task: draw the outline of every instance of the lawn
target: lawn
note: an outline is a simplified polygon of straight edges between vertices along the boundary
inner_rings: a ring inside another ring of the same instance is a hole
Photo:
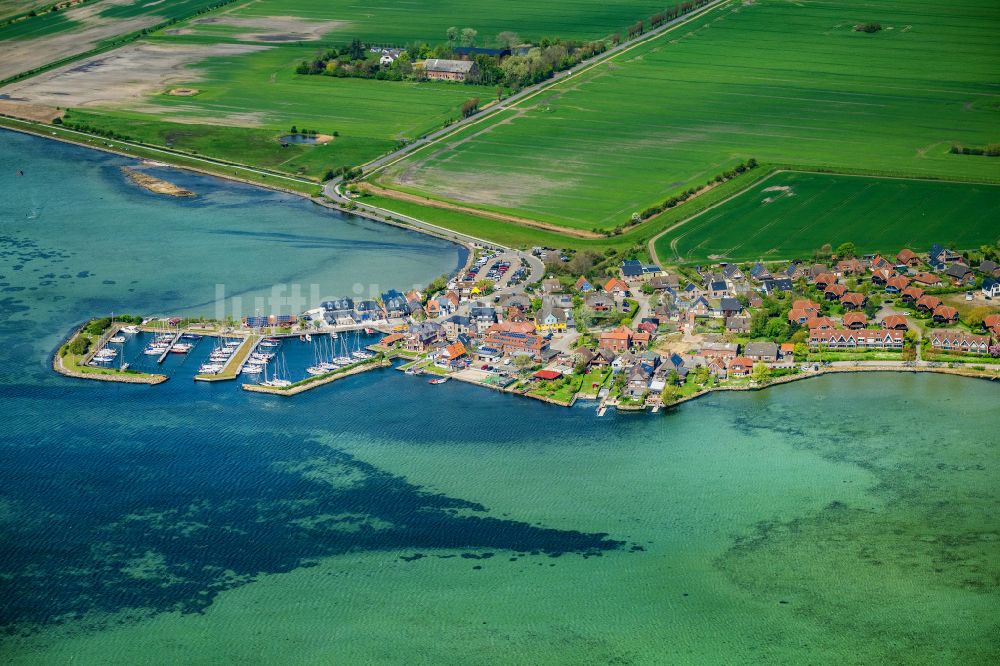
[[[739,261],[808,257],[826,242],[835,247],[844,242],[854,242],[860,252],[884,251],[893,254],[904,246],[924,252],[932,242],[946,243],[949,247],[970,248],[1000,239],[1000,186],[807,173],[779,172],[726,202],[695,217],[658,239],[655,247],[660,260],[695,262],[722,258]]]
[[[732,2],[528,99],[490,121],[466,129],[447,142],[422,151],[393,167],[381,181],[410,191],[579,229],[611,229],[651,204],[687,188],[698,186],[751,156],[764,163],[831,169],[990,181],[1000,181],[1000,159],[950,154],[952,142],[979,146],[999,140],[1000,98],[995,84],[1000,58],[994,37],[1000,28],[1000,5],[990,0],[963,0],[950,4],[944,16],[939,2],[890,0],[872,6],[845,2],[809,3],[760,0],[751,4]],[[853,31],[854,24],[878,20],[885,28],[876,35]]]

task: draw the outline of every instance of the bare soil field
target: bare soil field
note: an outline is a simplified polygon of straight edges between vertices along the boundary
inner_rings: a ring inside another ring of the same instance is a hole
[[[237,17],[224,14],[191,21],[190,26],[217,26],[239,28],[244,28],[249,31],[232,35],[237,39],[245,41],[271,42],[275,43],[319,40],[325,35],[346,25],[345,21],[315,21],[289,16],[245,17]],[[198,29],[184,28],[173,32],[172,34],[193,34],[200,34]]]
[[[0,114],[11,116],[36,122],[51,123],[55,118],[64,116],[64,111],[48,106],[12,102],[0,99]]]
[[[125,107],[140,103],[147,95],[158,93],[169,86],[172,81],[197,79],[197,71],[187,66],[213,56],[233,56],[269,48],[264,46],[229,44],[204,45],[200,44],[170,45],[138,43],[47,72],[33,78],[8,85],[3,90],[6,101],[65,108],[70,107],[108,106]]]
[[[0,80],[89,50],[104,40],[158,24],[164,19],[158,16],[145,16],[121,19],[97,16],[110,5],[129,5],[133,0],[108,0],[83,5],[64,11],[65,18],[80,24],[80,28],[31,38],[6,40],[0,43]]]

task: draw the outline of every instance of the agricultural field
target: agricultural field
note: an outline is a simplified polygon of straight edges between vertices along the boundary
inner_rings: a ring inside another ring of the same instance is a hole
[[[970,248],[1000,240],[1000,185],[955,183],[798,172],[779,172],[723,203],[691,219],[656,240],[656,256],[663,262],[703,262],[709,260],[808,259],[816,249],[827,243],[835,247],[844,242],[854,242],[860,252],[895,252],[904,247],[924,252],[934,241],[953,247]]]
[[[950,154],[952,143],[979,146],[1000,141],[1000,91],[997,84],[1000,56],[995,37],[1000,29],[1000,6],[992,0],[962,0],[944,5],[926,0],[889,0],[875,4],[844,2],[810,3],[761,0],[728,3],[546,90],[395,165],[378,176],[381,186],[582,230],[610,230],[628,221],[632,214],[688,188],[698,187],[751,156],[764,164],[980,181],[1000,181],[1000,158]],[[858,24],[879,21],[884,29],[873,34],[854,30]]]
[[[161,0],[89,0],[56,12],[48,11],[0,26],[0,80],[77,55],[113,42],[122,36],[175,20],[189,17],[221,3],[224,0],[172,0],[166,3]],[[21,15],[25,12],[48,7],[54,3],[26,2],[16,10],[12,2],[0,2],[0,16]]]
[[[337,22],[337,27],[328,37],[341,43],[357,37],[366,42],[401,46],[417,42],[433,44],[445,42],[448,27],[471,28],[478,31],[476,46],[493,46],[498,32],[514,31],[524,39],[537,41],[544,36],[591,40],[602,38],[625,29],[639,19],[643,19],[671,4],[662,0],[576,0],[572,2],[538,2],[534,0],[440,0],[430,3],[413,0],[373,3],[362,0],[343,0],[332,6],[329,0],[259,0],[233,9],[228,16],[242,20],[275,17],[292,17],[310,21],[319,19]],[[200,25],[195,32],[208,32],[212,26]]]
[[[355,36],[373,42],[401,45],[422,40],[443,44],[449,26],[474,27],[480,32],[479,45],[493,41],[498,31],[520,30],[527,39],[550,33],[575,37],[601,37],[661,8],[659,2],[582,2],[561,9],[522,1],[469,4],[452,0],[427,6],[401,2],[375,8],[355,1],[333,10],[328,3],[314,0],[235,1],[215,11],[172,24],[138,42],[4,87],[4,104],[22,104],[37,116],[54,115],[56,108],[71,109],[66,124],[110,132],[146,143],[318,179],[329,169],[360,164],[459,117],[461,104],[473,96],[489,101],[496,90],[462,84],[397,82],[295,75],[296,66],[330,45],[349,43]],[[102,21],[148,19],[156,1],[94,0],[82,6]],[[279,138],[293,127],[311,129],[335,138],[324,145],[283,145]],[[64,21],[69,11],[52,16]],[[206,0],[185,0],[184,5]]]

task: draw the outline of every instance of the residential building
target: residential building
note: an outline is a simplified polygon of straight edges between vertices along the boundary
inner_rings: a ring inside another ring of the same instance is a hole
[[[992,298],[1000,298],[1000,279],[990,277],[984,280],[981,286],[981,291],[983,295]]]
[[[504,355],[523,354],[529,354],[533,356],[539,356],[548,349],[548,342],[539,336],[531,334],[499,331],[488,335],[484,342],[485,346],[500,350]]]
[[[606,349],[619,354],[625,352],[631,347],[633,333],[627,326],[621,326],[611,331],[603,332],[600,337],[599,346],[602,349]]]
[[[931,334],[931,347],[941,351],[981,354],[989,353],[990,343],[990,336],[971,334],[963,331],[949,330],[933,330]]]
[[[899,264],[914,267],[919,265],[920,261],[918,255],[909,249],[903,249],[896,255],[896,259]]]
[[[940,323],[953,323],[958,321],[959,315],[957,309],[951,306],[940,305],[933,309],[932,316],[933,321]]]
[[[778,345],[773,342],[763,341],[765,342],[752,342],[747,344],[745,349],[744,356],[754,361],[758,361],[767,363],[776,362],[778,355]]]
[[[811,348],[822,348],[834,350],[843,349],[902,349],[904,344],[904,335],[903,331],[882,329],[878,330],[868,329],[854,331],[831,329],[816,329],[810,331],[809,344]]]
[[[861,312],[847,312],[843,318],[843,323],[848,329],[855,330],[866,328],[868,323],[867,316]]]
[[[567,325],[567,319],[566,310],[561,307],[557,307],[550,303],[544,303],[542,307],[536,315],[535,320],[535,327],[541,333],[562,333],[566,331]]]

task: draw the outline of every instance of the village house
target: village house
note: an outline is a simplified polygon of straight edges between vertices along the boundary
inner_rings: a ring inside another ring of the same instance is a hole
[[[745,357],[736,357],[729,362],[727,369],[728,376],[733,377],[746,377],[751,374],[753,367],[753,363],[752,359]]]
[[[625,390],[629,397],[633,399],[638,399],[644,396],[649,390],[651,375],[652,373],[640,363],[632,366],[628,373]]]
[[[859,275],[866,272],[867,268],[864,262],[856,258],[838,261],[833,270],[840,276]]]
[[[896,274],[894,270],[890,268],[881,268],[873,271],[872,270],[871,279],[872,284],[878,286],[884,286],[888,284],[889,280],[896,276]]]
[[[384,316],[384,312],[375,300],[360,300],[354,302],[354,313],[353,318],[357,321],[361,322],[381,320]]]
[[[809,343],[810,348],[823,348],[835,350],[844,349],[902,349],[904,344],[904,332],[895,330],[874,330],[868,329],[856,331],[829,329],[810,330]]]
[[[618,278],[611,278],[604,284],[603,291],[616,299],[624,298],[629,293],[628,285],[622,280]]]
[[[548,278],[541,282],[542,291],[546,294],[552,294],[561,292],[563,288],[561,281],[556,278]]]
[[[912,277],[913,281],[924,286],[941,286],[941,280],[936,274],[925,272],[919,272]]]
[[[867,300],[864,294],[857,292],[849,292],[842,295],[840,300],[841,304],[847,309],[858,309],[863,308]]]
[[[901,315],[887,315],[882,319],[880,323],[883,328],[893,330],[899,330],[906,331],[908,328],[908,323],[906,317]]]
[[[772,363],[777,361],[778,353],[778,345],[773,342],[763,341],[765,342],[752,342],[747,344],[744,352],[744,356],[752,360],[767,363]]]
[[[869,264],[869,269],[873,272],[891,270],[894,268],[893,264],[879,254],[876,254],[871,260]]]
[[[597,312],[608,312],[614,309],[615,303],[611,298],[603,294],[597,293],[591,293],[584,300],[585,306]]]
[[[566,331],[567,325],[567,317],[565,308],[557,307],[550,303],[544,303],[542,307],[536,315],[535,320],[535,327],[541,333],[562,333]]]
[[[793,285],[792,280],[786,277],[772,279],[768,278],[762,281],[762,288],[766,295],[771,295],[777,292],[791,292],[793,289]]]
[[[928,257],[928,262],[934,270],[944,270],[948,264],[956,262],[961,260],[961,255],[952,250],[935,243],[931,247]]]
[[[708,342],[701,345],[699,352],[702,356],[708,359],[716,358],[726,362],[735,358],[738,356],[738,346],[736,343],[714,342]]]
[[[576,290],[582,293],[588,293],[594,290],[593,285],[583,276],[579,277],[574,286]]]
[[[959,315],[957,309],[951,306],[940,305],[933,309],[932,318],[934,322],[941,323],[953,323],[958,321]]]
[[[936,296],[928,295],[923,295],[916,302],[916,310],[929,313],[933,311],[942,304],[942,300]]]
[[[444,335],[444,330],[442,325],[433,322],[411,323],[407,333],[405,346],[407,351],[414,352],[425,352],[441,339]]]
[[[497,318],[496,312],[494,308],[479,302],[473,302],[469,308],[469,315],[478,326],[483,327],[487,327],[496,322]]]
[[[907,277],[898,275],[891,278],[887,281],[885,288],[885,292],[891,294],[897,294],[902,292],[910,285],[910,281]]]
[[[1000,264],[994,261],[983,259],[977,268],[979,272],[987,276],[996,277],[1000,277]]]
[[[834,273],[829,272],[825,272],[815,276],[814,283],[817,289],[824,290],[829,286],[837,283],[838,279]]]
[[[484,342],[485,346],[497,349],[504,355],[529,354],[533,357],[540,357],[548,348],[548,342],[543,338],[533,334],[497,331],[488,335]]]
[[[741,334],[750,332],[750,318],[745,316],[730,316],[725,321],[725,327],[727,332]]]
[[[847,312],[843,318],[843,323],[848,329],[855,330],[866,328],[868,322],[867,317],[864,313],[858,312]]]
[[[896,255],[896,259],[899,264],[914,267],[919,265],[920,261],[918,255],[909,249],[903,249]]]
[[[435,365],[447,369],[457,369],[466,366],[467,350],[462,342],[457,341],[440,350],[435,360]]]
[[[720,279],[711,281],[706,284],[706,294],[709,298],[716,299],[720,299],[731,295],[728,285],[725,281]]]
[[[993,337],[997,339],[1000,343],[1000,314],[991,314],[983,318],[983,327],[992,333]]]
[[[984,296],[992,298],[1000,298],[1000,279],[992,278],[992,277],[984,280],[981,286],[981,291]]]
[[[921,288],[914,286],[910,286],[901,291],[901,300],[905,303],[915,303],[924,296],[924,292]]]
[[[847,293],[847,287],[840,284],[831,284],[824,290],[824,299],[832,301],[838,300],[841,298]]]
[[[963,331],[947,330],[936,330],[931,332],[931,347],[938,350],[964,353],[985,354],[989,352],[990,344],[989,336],[971,334]]]
[[[679,279],[677,275],[660,275],[651,278],[648,283],[653,289],[658,290],[672,289],[675,290],[679,287]]]
[[[966,265],[962,263],[955,263],[948,266],[944,272],[946,276],[950,277],[956,284],[967,284],[975,282],[975,276],[971,269]]]
[[[326,322],[331,325],[352,325],[356,323],[355,314],[355,305],[353,300],[349,298],[340,298],[322,302],[321,305],[323,309],[323,317]]]
[[[471,317],[455,314],[443,321],[442,324],[446,339],[453,341],[457,340],[460,335],[476,336],[477,328]]]
[[[831,329],[836,328],[836,323],[830,317],[824,316],[816,316],[814,317],[810,317],[805,323],[805,328],[812,330],[813,329]]]
[[[720,304],[718,309],[722,316],[728,318],[740,314],[744,308],[738,299],[727,297],[721,299]]]
[[[393,289],[391,289],[381,295],[382,305],[386,318],[397,318],[406,316],[409,312],[409,305],[404,295]]]
[[[603,332],[600,337],[599,346],[602,349],[606,349],[618,354],[625,352],[631,347],[633,333],[627,326],[621,326],[611,331]]]
[[[431,80],[454,81],[462,82],[478,77],[478,67],[475,62],[468,60],[428,59],[421,64],[427,78]]]

